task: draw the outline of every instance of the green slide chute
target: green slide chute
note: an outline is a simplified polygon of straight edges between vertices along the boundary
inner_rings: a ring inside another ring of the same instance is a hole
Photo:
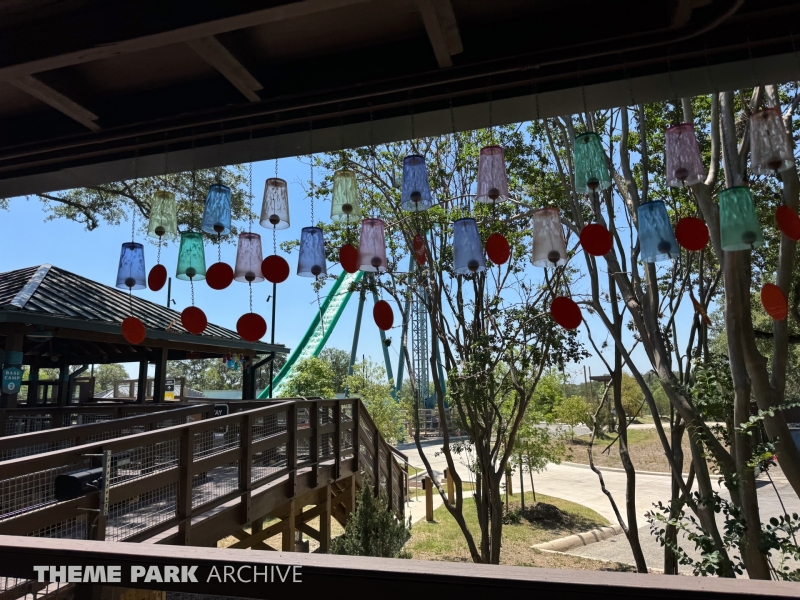
[[[287,361],[273,381],[274,389],[273,396],[279,397],[282,384],[288,380],[295,365],[303,360],[313,357],[317,357],[325,345],[348,302],[352,294],[351,290],[352,284],[359,282],[363,276],[364,272],[360,270],[353,274],[342,272],[337,279],[314,319],[300,342],[290,355]],[[270,396],[269,386],[258,395],[258,399],[264,399]]]

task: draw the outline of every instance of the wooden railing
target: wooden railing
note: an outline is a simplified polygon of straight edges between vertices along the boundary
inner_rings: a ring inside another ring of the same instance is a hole
[[[0,462],[32,455],[44,453],[103,440],[113,439],[156,429],[173,426],[210,417],[213,413],[213,406],[205,404],[178,407],[171,410],[152,411],[148,413],[101,421],[84,425],[77,425],[44,430],[36,432],[0,437]]]
[[[238,413],[16,459],[0,463],[0,534],[135,542],[147,540],[188,545],[211,545],[293,499],[354,475],[359,479],[363,470],[386,496],[392,509],[402,515],[406,497],[407,472],[390,446],[385,442],[359,400],[300,399],[279,401]],[[109,453],[108,510],[105,515],[100,493],[92,493],[59,503],[53,495],[56,476],[100,466],[103,453]]]
[[[27,380],[22,382],[18,402],[26,406],[59,405],[62,381],[55,379],[53,380]],[[95,381],[94,377],[82,377],[72,381],[69,396],[66,400],[66,404],[77,404],[85,402],[93,396]]]

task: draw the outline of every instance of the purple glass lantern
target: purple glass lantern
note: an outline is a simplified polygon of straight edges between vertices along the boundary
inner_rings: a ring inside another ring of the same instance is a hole
[[[666,178],[668,186],[675,187],[681,187],[698,183],[705,180],[706,175],[693,125],[690,122],[670,127],[666,131]]]
[[[401,200],[401,206],[404,210],[414,212],[420,212],[429,209],[432,205],[432,198],[425,161],[423,157],[419,155],[410,155],[404,158]]]
[[[146,272],[145,267],[143,245],[139,243],[132,242],[122,243],[121,252],[116,283],[116,287],[121,289],[138,290],[146,288]]]
[[[359,245],[358,264],[360,270],[367,272],[385,272],[388,264],[386,253],[385,232],[385,225],[382,220],[374,218],[366,218],[362,222]]]
[[[301,232],[301,236],[299,248],[299,254],[297,274],[306,277],[318,277],[327,275],[324,237],[322,229],[317,227],[304,227]]]
[[[263,259],[261,240],[260,235],[252,233],[243,233],[239,236],[234,274],[234,280],[240,282],[256,283],[264,280],[262,273],[261,266]]]
[[[508,181],[504,156],[504,149],[500,146],[488,146],[480,149],[478,164],[477,187],[476,201],[482,203],[493,203],[502,202],[508,199],[509,195]]]
[[[751,169],[754,174],[772,174],[784,171],[793,167],[794,161],[790,140],[785,128],[779,108],[775,107],[770,107],[752,114],[750,119],[751,159]]]
[[[463,218],[455,221],[453,225],[453,270],[461,276],[484,271],[486,269],[483,249],[480,236],[475,219],[471,218]]]
[[[559,213],[558,209],[550,207],[535,211],[533,217],[534,224],[533,233],[533,255],[532,262],[536,266],[544,268],[562,266],[567,263],[567,252]]]

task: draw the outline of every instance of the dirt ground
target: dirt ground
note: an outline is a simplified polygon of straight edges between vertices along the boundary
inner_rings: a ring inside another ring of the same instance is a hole
[[[657,433],[654,429],[638,429],[628,431],[630,456],[635,468],[642,471],[669,472],[669,466]],[[595,465],[599,467],[612,467],[623,468],[619,453],[618,441],[607,451],[603,452],[615,438],[616,434],[612,434],[608,437],[595,440],[593,454]],[[590,436],[576,436],[574,442],[568,445],[572,453],[566,460],[583,464],[589,464],[587,450]],[[687,434],[683,434],[682,447],[684,454],[684,469],[688,471],[688,466],[691,459],[691,451]],[[667,435],[669,430],[667,426]]]

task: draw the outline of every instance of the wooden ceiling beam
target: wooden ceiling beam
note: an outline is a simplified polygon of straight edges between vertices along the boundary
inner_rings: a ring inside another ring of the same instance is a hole
[[[450,0],[414,0],[421,16],[440,68],[452,66],[451,56],[463,52],[463,46],[454,12]]]
[[[161,31],[143,31],[138,35],[110,43],[106,41],[93,43],[89,32],[85,35],[75,32],[70,36],[70,40],[80,40],[82,46],[56,55],[24,61],[0,67],[0,81],[13,79],[22,76],[115,57],[121,55],[187,42],[223,33],[306,16],[351,5],[364,3],[372,0],[303,0],[289,2],[250,12],[230,15],[173,29],[165,29]],[[129,8],[136,13],[138,20],[144,23],[160,23],[162,18],[147,19],[141,12],[141,4],[137,2]],[[123,14],[122,5],[115,5],[119,14]]]
[[[257,102],[261,99],[255,92],[264,88],[249,71],[232,55],[228,49],[213,36],[209,36],[187,42],[188,46],[198,55],[210,65],[216,69],[251,102]]]
[[[74,101],[35,78],[29,75],[24,75],[20,77],[8,80],[11,85],[45,103],[93,131],[99,131],[100,127],[95,123],[97,116]]]

